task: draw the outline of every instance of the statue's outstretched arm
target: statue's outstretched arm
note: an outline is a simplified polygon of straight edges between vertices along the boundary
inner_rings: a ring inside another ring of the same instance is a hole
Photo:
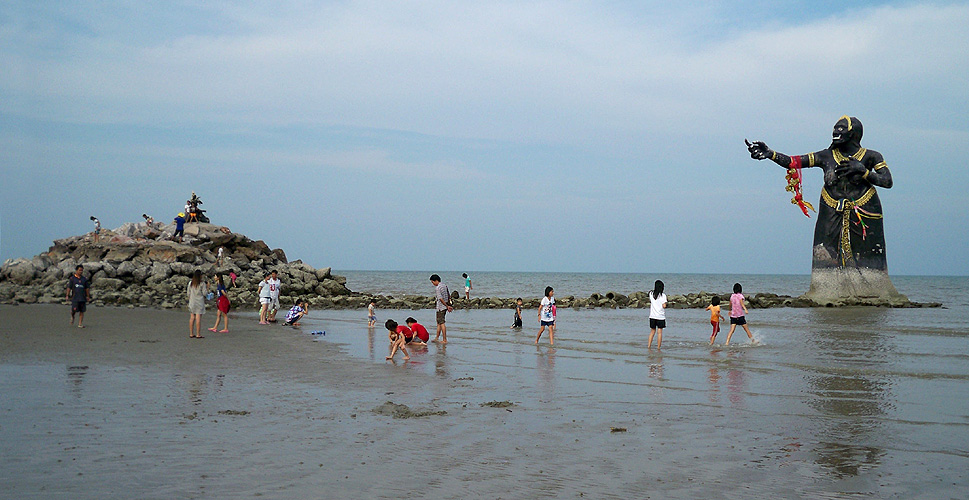
[[[773,161],[778,165],[786,169],[790,166],[791,158],[784,154],[773,151],[762,141],[758,141],[750,142],[745,139],[749,152],[752,158],[758,160],[762,160],[769,159]]]

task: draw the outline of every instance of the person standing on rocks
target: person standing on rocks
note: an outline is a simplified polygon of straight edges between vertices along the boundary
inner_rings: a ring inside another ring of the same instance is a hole
[[[435,342],[447,343],[446,330],[446,313],[454,310],[451,303],[450,291],[446,285],[442,283],[439,275],[434,274],[430,276],[430,280],[436,291],[436,298],[435,302],[436,308],[436,320],[437,326]]]
[[[190,338],[205,338],[200,334],[201,326],[201,317],[204,313],[205,303],[205,297],[208,292],[208,286],[202,279],[201,270],[195,270],[193,274],[192,279],[187,287],[188,303],[190,314],[190,320],[189,324],[190,330]]]
[[[173,232],[172,241],[177,241],[181,243],[184,233],[184,225],[186,221],[185,217],[185,213],[179,213],[174,219],[174,223],[176,224],[176,228],[174,234]]]
[[[470,278],[467,273],[463,273],[462,276],[464,278],[465,282],[465,286],[466,300],[470,301],[470,292],[472,289],[472,282]]]
[[[67,291],[67,299],[71,301],[71,319],[70,324],[73,326],[75,315],[79,313],[78,328],[85,328],[83,325],[84,314],[86,310],[86,304],[89,300],[89,280],[83,276],[83,266],[77,264],[74,274],[70,276]]]
[[[94,223],[95,227],[94,232],[94,243],[98,243],[99,241],[99,235],[101,231],[101,224],[98,218],[91,216],[90,218]]]
[[[281,282],[278,277],[278,272],[274,269],[271,273],[270,279],[268,282],[270,293],[270,298],[269,311],[267,317],[267,321],[270,323],[276,323],[276,315],[280,307],[280,302],[279,302]]]

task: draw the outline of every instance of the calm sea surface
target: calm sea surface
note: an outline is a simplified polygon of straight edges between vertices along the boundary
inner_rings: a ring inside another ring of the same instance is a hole
[[[646,351],[648,310],[558,309],[556,345],[535,344],[536,312],[526,311],[524,331],[510,330],[511,310],[460,310],[448,315],[449,344],[416,351],[402,369],[448,378],[473,377],[475,386],[490,398],[507,399],[534,411],[537,427],[546,421],[581,422],[584,428],[628,427],[632,446],[655,453],[651,467],[681,469],[713,485],[721,476],[739,474],[748,491],[740,496],[829,497],[964,498],[969,488],[969,277],[921,277],[899,276],[892,278],[900,292],[919,302],[943,302],[944,308],[920,309],[752,309],[747,317],[757,342],[751,343],[741,330],[725,348],[725,330],[711,348],[709,314],[699,310],[669,310],[662,351]],[[537,297],[548,284],[561,296],[648,290],[655,279],[664,279],[669,294],[709,291],[727,292],[735,281],[743,282],[746,293],[768,292],[796,295],[808,290],[809,276],[654,274],[492,273],[472,273],[474,296]],[[326,329],[327,335],[315,341],[336,343],[364,362],[386,364],[387,336],[379,325],[389,317],[400,322],[412,315],[434,332],[433,310],[377,310],[378,328],[368,329],[362,311],[313,311],[304,329]],[[351,290],[388,294],[430,294],[429,272],[335,272],[347,276]],[[599,460],[612,449],[577,450],[564,446],[547,467],[573,460]],[[617,481],[635,481],[644,469],[632,463],[618,467]],[[464,291],[460,273],[440,273],[452,290]]]

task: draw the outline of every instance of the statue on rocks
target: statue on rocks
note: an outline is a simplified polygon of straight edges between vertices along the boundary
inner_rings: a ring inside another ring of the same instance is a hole
[[[818,303],[825,303],[853,298],[887,302],[907,302],[907,298],[897,292],[888,275],[882,208],[875,187],[890,189],[893,184],[891,173],[880,153],[863,148],[860,143],[863,133],[862,123],[855,117],[842,116],[834,126],[831,145],[823,150],[798,156],[790,156],[773,151],[763,141],[747,142],[751,158],[758,160],[769,159],[788,170],[789,190],[795,194],[791,202],[798,205],[807,216],[810,204],[801,200],[800,177],[802,168],[819,167],[824,171],[824,184],[818,209],[814,238],[811,287],[806,297]]]

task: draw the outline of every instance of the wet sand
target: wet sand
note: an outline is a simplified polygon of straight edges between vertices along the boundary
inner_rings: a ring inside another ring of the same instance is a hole
[[[969,421],[965,335],[940,327],[928,335],[903,328],[921,312],[873,311],[860,319],[839,311],[787,311],[761,314],[753,329],[763,342],[751,347],[742,332],[735,333],[732,347],[705,347],[706,329],[693,312],[672,311],[663,352],[646,353],[641,311],[561,311],[556,346],[534,345],[534,332],[507,329],[508,311],[464,311],[449,315],[451,344],[415,351],[410,362],[384,362],[388,340],[381,328],[368,331],[361,311],[313,311],[302,329],[257,326],[251,314],[234,315],[228,335],[204,332],[205,340],[188,339],[187,313],[144,309],[91,308],[83,330],[69,327],[67,306],[0,306],[0,381],[3,404],[0,413],[0,490],[14,498],[242,498],[708,498],[803,497],[962,498],[969,483]],[[433,332],[433,311],[381,311],[380,320],[416,315]],[[881,332],[860,342],[857,330],[868,328]],[[804,324],[822,325],[813,331],[790,330]],[[315,329],[327,330],[327,336],[308,335]],[[205,327],[215,320],[211,312],[204,316]]]

